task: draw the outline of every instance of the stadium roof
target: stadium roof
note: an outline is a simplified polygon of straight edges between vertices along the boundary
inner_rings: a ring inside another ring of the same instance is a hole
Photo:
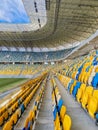
[[[35,48],[40,48],[40,50],[47,50],[53,48],[57,50],[60,48],[71,48],[80,44],[82,44],[80,42],[85,40],[95,33],[98,28],[98,1],[96,0],[49,0],[45,0],[45,4],[43,3],[40,4],[42,7],[38,9],[38,0],[23,0],[23,3],[26,11],[29,17],[31,22],[26,24],[0,24],[0,46],[2,47],[6,47],[9,49],[10,47],[14,47],[18,50],[20,49],[17,47],[25,48],[26,50],[30,47],[32,51]],[[34,23],[33,21],[36,17],[38,26],[39,27],[34,29]],[[40,12],[43,11],[41,10],[46,11],[46,15]],[[44,19],[44,24],[41,23],[41,19]],[[35,8],[35,4],[36,2],[36,6]],[[35,10],[33,9],[36,8]]]

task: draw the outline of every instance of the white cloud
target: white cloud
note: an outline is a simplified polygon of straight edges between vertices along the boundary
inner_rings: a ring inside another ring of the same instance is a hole
[[[24,8],[23,4],[21,0],[2,0],[2,2],[0,4],[0,19],[1,23],[2,21],[6,22],[10,22],[14,23],[17,22],[15,23],[22,22],[27,22],[25,21],[29,22],[29,19]]]

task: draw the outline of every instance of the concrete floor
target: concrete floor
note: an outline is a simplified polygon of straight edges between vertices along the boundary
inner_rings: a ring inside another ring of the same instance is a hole
[[[52,89],[51,91],[51,85],[49,81],[48,80],[47,85],[45,89],[45,92],[43,97],[42,102],[38,115],[35,126],[35,130],[54,130],[54,125],[52,124],[54,124],[53,120],[52,109],[52,104],[51,93]]]
[[[72,120],[72,126],[71,130],[98,130],[98,126],[96,126],[94,120],[87,114],[89,113],[87,113],[82,109],[80,104],[76,101],[74,99],[67,91],[57,78],[55,78],[57,84],[62,98],[64,102],[64,104],[67,108],[67,114],[69,114]]]

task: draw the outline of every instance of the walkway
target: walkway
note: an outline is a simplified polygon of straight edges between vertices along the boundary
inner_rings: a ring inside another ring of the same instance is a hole
[[[46,89],[45,87],[45,92],[43,97],[41,106],[39,112],[37,120],[35,126],[35,130],[54,130],[54,125],[52,124],[54,124],[53,120],[52,109],[52,102],[51,93],[52,89],[51,91],[51,85],[49,80],[47,83]]]
[[[58,86],[60,92],[63,100],[64,101],[64,105],[66,105],[67,109],[67,113],[71,116],[72,120],[72,129],[70,130],[98,130],[98,126],[96,126],[94,120],[90,118],[88,114],[83,110],[78,102],[74,100],[74,99],[66,90],[57,78],[55,78],[56,80],[56,82]]]

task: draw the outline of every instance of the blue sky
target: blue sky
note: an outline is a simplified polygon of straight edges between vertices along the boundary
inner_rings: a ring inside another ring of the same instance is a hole
[[[0,23],[14,23],[12,24],[17,23],[17,24],[20,23],[30,23],[30,21],[29,17],[28,17],[23,5],[22,0],[0,0]]]

